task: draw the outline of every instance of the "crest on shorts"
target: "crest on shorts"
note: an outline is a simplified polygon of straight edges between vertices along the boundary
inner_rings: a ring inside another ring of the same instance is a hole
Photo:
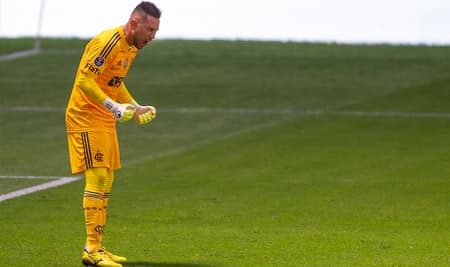
[[[97,152],[94,157],[97,162],[103,162],[104,158],[104,155],[101,151],[97,151]]]

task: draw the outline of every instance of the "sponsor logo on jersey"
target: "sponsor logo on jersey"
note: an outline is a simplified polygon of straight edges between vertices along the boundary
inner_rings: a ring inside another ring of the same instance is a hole
[[[91,72],[98,75],[100,74],[100,70],[96,67],[94,66],[90,63],[86,63],[85,68],[86,68]]]
[[[103,57],[99,56],[95,59],[95,60],[94,62],[97,67],[101,67],[104,63],[104,61],[105,61]]]
[[[120,70],[122,67],[122,60],[119,60],[119,61],[115,63],[116,64],[112,66],[111,69],[114,70]]]
[[[123,69],[121,68],[127,69],[127,68],[129,65],[130,59],[126,58],[127,59],[117,61],[111,68],[113,70],[118,70]]]
[[[114,87],[120,87],[121,84],[123,80],[123,77],[120,77],[114,76],[108,83],[109,86]]]

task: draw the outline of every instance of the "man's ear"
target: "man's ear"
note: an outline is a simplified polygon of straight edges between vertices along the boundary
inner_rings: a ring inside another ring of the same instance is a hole
[[[131,27],[131,28],[133,31],[137,29],[138,23],[136,19],[131,19],[130,23]]]

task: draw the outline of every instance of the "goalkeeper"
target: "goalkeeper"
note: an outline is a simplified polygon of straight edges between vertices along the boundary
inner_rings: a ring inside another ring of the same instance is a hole
[[[83,200],[86,234],[86,241],[82,257],[83,264],[91,266],[121,267],[120,262],[126,261],[125,257],[116,255],[105,249],[102,244],[102,239],[105,227],[107,207],[114,178],[114,171],[121,167],[119,149],[116,130],[116,121],[125,122],[133,118],[139,124],[147,124],[157,115],[154,106],[140,106],[130,93],[124,83],[124,79],[134,60],[138,50],[143,48],[154,39],[159,27],[161,12],[152,2],[143,1],[136,6],[126,24],[103,32],[94,37],[86,46],[77,71],[71,95],[67,105],[65,121],[66,125],[71,169],[73,174],[84,173],[85,181]]]

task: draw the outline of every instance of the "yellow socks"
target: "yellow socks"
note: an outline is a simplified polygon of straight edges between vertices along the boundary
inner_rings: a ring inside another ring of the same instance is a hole
[[[101,248],[101,244],[106,218],[106,209],[109,198],[109,193],[111,189],[114,177],[113,172],[104,168],[92,168],[85,171],[85,179],[86,183],[83,198],[83,206],[85,218],[86,232],[87,236],[86,241],[86,249],[90,252],[96,252]]]
[[[107,208],[109,200],[109,197],[114,179],[114,175],[113,171],[109,170],[107,172],[107,177],[106,181],[105,190],[103,197],[103,207],[101,211],[102,213],[101,220],[102,218],[101,225],[103,225],[103,230],[106,224],[106,220]],[[102,238],[103,238],[103,234],[99,236],[99,241],[101,245]]]

